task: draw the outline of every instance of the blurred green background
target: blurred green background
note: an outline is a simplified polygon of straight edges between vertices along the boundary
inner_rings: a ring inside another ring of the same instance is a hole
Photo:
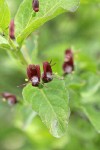
[[[52,59],[56,64],[53,69],[60,74],[62,74],[61,68],[62,66],[64,56],[64,52],[66,49],[71,47],[75,52],[75,63],[77,74],[83,78],[87,80],[87,77],[92,80],[89,85],[87,84],[83,89],[87,90],[89,86],[93,86],[96,81],[95,75],[96,73],[100,74],[100,4],[99,0],[93,0],[91,3],[91,0],[81,0],[80,6],[75,13],[68,12],[61,15],[57,17],[45,24],[37,31],[30,37],[27,40],[24,44],[25,44],[29,52],[31,58],[31,51],[34,50],[35,44],[37,44],[38,50],[38,60],[40,63],[44,60],[48,60]],[[3,102],[1,97],[0,100],[0,150],[62,150],[71,150],[75,149],[80,150],[100,150],[100,136],[91,124],[84,115],[76,110],[76,114],[72,112],[69,123],[68,132],[65,136],[60,139],[57,139],[51,136],[47,129],[43,124],[38,116],[32,110],[30,106],[21,105],[17,105],[13,107],[8,106],[8,104]],[[22,88],[17,88],[17,86],[25,82],[26,75],[26,71],[24,67],[15,60],[4,50],[0,49],[0,93],[6,91],[16,94],[18,98],[22,101]],[[21,2],[21,0],[13,1],[7,0],[11,11],[12,18],[14,17]],[[38,44],[34,39],[38,38]],[[32,61],[35,62],[35,61],[33,56]],[[31,124],[30,123],[33,117],[34,118]],[[80,72],[84,72],[81,76]],[[98,100],[100,96],[98,92]],[[97,83],[99,80],[97,78]],[[75,100],[78,98],[76,96]]]

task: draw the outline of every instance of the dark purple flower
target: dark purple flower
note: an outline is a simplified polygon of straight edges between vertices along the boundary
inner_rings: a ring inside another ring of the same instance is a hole
[[[14,27],[15,29],[14,20],[11,20],[9,28],[9,35],[11,39],[15,39],[15,34]]]
[[[65,59],[63,64],[63,68],[64,74],[68,74],[73,72],[72,71],[74,70],[74,64],[73,57],[73,53],[71,49],[69,49],[65,51]]]
[[[51,65],[49,62],[43,62],[43,71],[44,71],[42,75],[42,81],[45,83],[49,82],[53,80],[53,77]]]
[[[4,99],[7,100],[10,105],[13,105],[17,103],[18,102],[15,95],[12,94],[7,92],[5,92],[1,94]]]
[[[27,75],[30,82],[31,80],[32,86],[38,86],[39,85],[41,76],[40,67],[41,66],[37,65],[30,64],[27,68]]]
[[[37,12],[39,11],[39,1],[37,0],[33,0],[32,5],[34,11]]]

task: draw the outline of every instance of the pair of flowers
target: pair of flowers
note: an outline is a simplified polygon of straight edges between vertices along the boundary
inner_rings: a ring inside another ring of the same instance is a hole
[[[48,62],[43,62],[43,72],[41,76],[41,74],[40,65],[36,65],[32,64],[28,65],[27,70],[27,74],[29,82],[33,83],[32,84],[32,86],[39,86],[39,85],[41,81],[41,78],[43,83],[47,83],[53,80],[52,66],[50,61],[50,63]]]
[[[38,65],[29,65],[27,68],[27,74],[29,82],[33,83],[32,84],[32,86],[38,86],[40,83],[41,78],[43,82],[43,83],[47,83],[53,80],[53,75],[51,61],[50,63],[48,62],[43,62],[43,72],[41,77],[41,75],[40,66]],[[65,76],[67,74],[73,73],[71,72],[74,70],[74,66],[73,53],[71,49],[67,49],[65,52],[65,57],[63,65],[62,69],[63,67],[63,73],[64,71],[63,75]]]

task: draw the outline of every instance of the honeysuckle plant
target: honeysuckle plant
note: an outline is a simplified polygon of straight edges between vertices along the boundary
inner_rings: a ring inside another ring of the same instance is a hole
[[[89,78],[84,74],[84,70],[87,69],[84,63],[80,63],[81,55],[79,51],[79,55],[76,53],[77,49],[72,48],[68,47],[62,51],[56,52],[56,56],[61,62],[53,62],[61,69],[54,69],[52,64],[51,64],[50,60],[54,58],[55,48],[51,54],[48,51],[48,60],[41,61],[38,56],[38,50],[37,46],[38,40],[36,37],[38,35],[33,33],[38,29],[45,23],[59,15],[66,12],[75,12],[79,6],[80,2],[79,0],[23,0],[19,7],[17,12],[14,18],[11,18],[10,10],[7,4],[6,0],[0,0],[0,48],[6,50],[15,60],[19,62],[26,73],[27,81],[24,85],[22,93],[23,97],[21,108],[23,104],[24,105],[28,106],[31,106],[33,111],[40,117],[42,121],[47,127],[50,133],[55,137],[59,138],[65,135],[68,130],[68,126],[70,115],[76,112],[80,117],[81,112],[91,123],[99,133],[100,131],[100,124],[99,117],[100,111],[97,110],[95,106],[97,104],[95,100],[91,100],[92,96],[96,94],[96,93],[100,87],[100,83],[97,82],[99,77],[97,73],[97,69],[95,65],[90,68],[91,74]],[[27,44],[28,38],[33,34],[35,41],[35,45],[30,54],[30,51],[25,51],[27,48]],[[16,104],[17,100],[13,94],[9,94],[5,96],[6,92],[1,96],[10,101],[10,103]],[[89,84],[93,84],[89,80],[95,76],[96,80],[90,91],[87,87]],[[87,60],[86,65],[90,65],[91,62]],[[16,105],[21,105],[19,103]],[[77,58],[77,55],[80,57]]]

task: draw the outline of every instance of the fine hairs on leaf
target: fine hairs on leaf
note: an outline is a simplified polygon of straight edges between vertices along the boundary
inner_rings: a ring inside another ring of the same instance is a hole
[[[62,136],[66,133],[69,117],[70,112],[69,105],[69,96],[68,92],[66,88],[65,82],[62,80],[54,79],[52,82],[48,83],[48,88],[45,87],[41,89],[41,88],[32,87],[31,84],[28,84],[23,90],[23,97],[25,101],[25,102],[29,103],[32,107],[34,111],[36,111],[42,120],[42,121],[47,127],[52,135],[58,138]]]
[[[32,5],[32,0],[23,0],[23,2],[21,4],[15,17],[16,34],[16,38],[19,45],[22,45],[22,43],[27,36],[37,29],[46,22],[50,20],[58,15],[67,11],[74,11],[78,8],[79,4],[79,0],[52,0],[54,1],[48,0],[40,0],[39,2],[40,8],[39,12],[34,16],[33,14],[36,12],[33,12]]]

